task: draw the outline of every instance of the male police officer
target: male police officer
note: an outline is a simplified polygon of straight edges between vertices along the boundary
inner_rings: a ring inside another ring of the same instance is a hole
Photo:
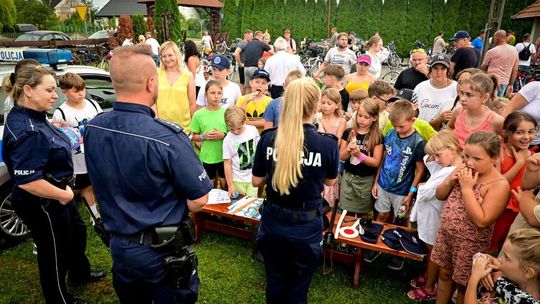
[[[116,95],[113,111],[96,116],[88,125],[85,132],[85,152],[89,175],[99,202],[104,225],[111,234],[110,248],[113,262],[113,284],[121,303],[193,303],[197,300],[198,278],[195,255],[191,246],[192,241],[189,229],[187,211],[197,212],[206,204],[212,186],[187,137],[178,126],[156,119],[151,107],[157,99],[157,74],[151,51],[147,48],[139,46],[126,46],[115,49],[110,71]]]

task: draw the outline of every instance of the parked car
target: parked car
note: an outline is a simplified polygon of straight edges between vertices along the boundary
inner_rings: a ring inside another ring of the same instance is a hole
[[[19,36],[14,40],[17,41],[40,41],[61,40],[72,40],[68,35],[62,32],[55,31],[51,31],[39,30],[37,31],[33,31],[27,32]]]
[[[109,38],[109,33],[113,34],[112,35],[116,34],[116,30],[100,30],[92,34],[87,38],[90,39],[100,39]]]
[[[35,25],[31,24],[16,24],[16,27],[19,32],[22,32],[37,31],[38,29]]]

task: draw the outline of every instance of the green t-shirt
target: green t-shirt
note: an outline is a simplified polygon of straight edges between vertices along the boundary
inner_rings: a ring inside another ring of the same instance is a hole
[[[437,130],[436,132],[433,127],[426,121],[418,118],[417,117],[415,121],[413,124],[413,128],[423,137],[426,142],[430,140],[433,136],[437,134]],[[394,128],[390,120],[388,120],[383,129],[383,136],[387,136],[386,135],[390,130]]]
[[[195,112],[189,129],[194,133],[203,134],[214,129],[218,130],[225,133],[227,132],[227,126],[225,122],[224,115],[225,109],[221,108],[212,112],[206,108],[203,108]],[[223,152],[222,147],[223,143],[223,139],[219,140],[207,140],[203,141],[199,157],[203,163],[212,164],[223,162]]]

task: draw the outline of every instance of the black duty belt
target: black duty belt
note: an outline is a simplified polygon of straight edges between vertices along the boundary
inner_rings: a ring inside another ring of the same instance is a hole
[[[139,244],[155,248],[165,247],[166,246],[177,238],[178,236],[176,233],[178,229],[178,226],[168,226],[164,227],[156,227],[142,232],[129,235],[121,234],[114,233],[113,235]],[[176,241],[180,242],[179,246],[183,245],[184,241],[182,238]]]
[[[295,208],[287,208],[277,204],[266,201],[265,206],[270,214],[276,217],[283,219],[290,219],[294,221],[309,221],[321,217],[322,213],[320,208],[311,209]],[[302,204],[305,206],[305,203]]]

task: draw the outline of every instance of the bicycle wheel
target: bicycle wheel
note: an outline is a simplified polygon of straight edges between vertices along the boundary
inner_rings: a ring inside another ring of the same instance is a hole
[[[401,59],[398,54],[394,53],[390,55],[388,59],[388,65],[393,68],[395,68],[399,67],[401,60]]]
[[[220,44],[216,47],[216,53],[222,55],[220,54],[224,54],[226,50],[226,47],[224,43]]]
[[[103,59],[102,61],[98,63],[97,68],[107,71],[109,71],[109,60],[107,59]]]
[[[389,72],[385,74],[381,79],[391,84],[392,85],[394,85],[400,73],[396,71],[389,71]]]

